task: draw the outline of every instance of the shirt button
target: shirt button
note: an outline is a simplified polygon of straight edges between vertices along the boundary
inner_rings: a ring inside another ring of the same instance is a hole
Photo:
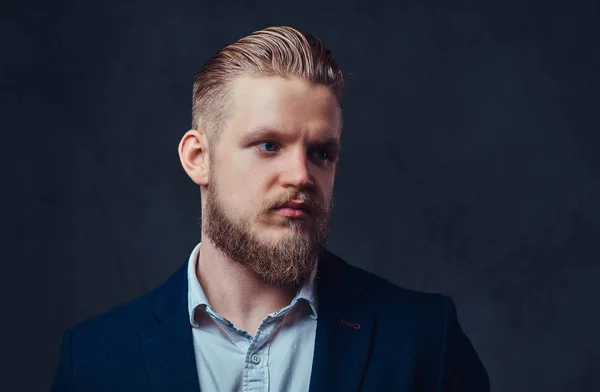
[[[257,364],[261,363],[260,362],[260,357],[257,355],[252,355],[251,358],[252,363]]]

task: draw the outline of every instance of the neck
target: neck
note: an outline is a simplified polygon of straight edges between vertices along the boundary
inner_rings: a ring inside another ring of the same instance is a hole
[[[297,287],[280,287],[265,283],[259,276],[242,265],[232,260],[218,250],[210,240],[203,240],[200,249],[196,271],[196,275],[212,309],[233,323],[239,329],[245,330],[253,336],[265,316],[276,311],[289,304],[297,291]]]

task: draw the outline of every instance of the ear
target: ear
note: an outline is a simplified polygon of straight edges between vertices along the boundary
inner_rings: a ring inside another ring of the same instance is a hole
[[[210,173],[209,168],[208,140],[204,131],[191,129],[182,138],[178,147],[178,152],[182,166],[193,182],[199,185],[207,185],[209,181],[209,177]]]

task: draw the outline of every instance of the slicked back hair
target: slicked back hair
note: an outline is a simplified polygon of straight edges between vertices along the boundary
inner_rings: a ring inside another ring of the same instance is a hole
[[[219,139],[224,121],[230,113],[231,83],[239,75],[262,76],[300,77],[308,81],[326,86],[333,92],[341,109],[341,100],[344,87],[344,78],[330,50],[317,38],[310,34],[301,32],[293,28],[285,26],[277,26],[257,31],[221,49],[207,62],[194,79],[192,114],[192,129],[203,128],[206,132],[209,143],[214,143]]]

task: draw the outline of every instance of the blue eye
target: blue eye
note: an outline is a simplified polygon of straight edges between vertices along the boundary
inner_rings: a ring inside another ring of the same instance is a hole
[[[268,152],[272,152],[276,151],[277,147],[276,143],[272,142],[260,142],[262,143],[258,143],[258,146],[264,145],[265,146],[264,150]],[[262,147],[261,149],[263,149]]]

